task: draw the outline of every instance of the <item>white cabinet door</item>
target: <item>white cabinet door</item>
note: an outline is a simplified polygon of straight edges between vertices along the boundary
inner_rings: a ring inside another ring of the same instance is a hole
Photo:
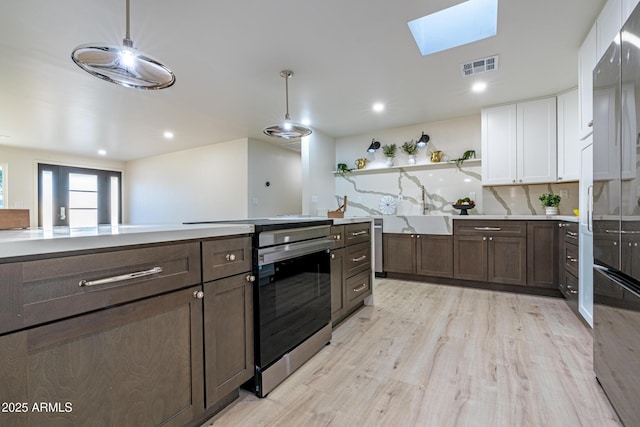
[[[556,97],[517,103],[517,149],[517,180],[519,184],[543,183],[556,182],[557,178],[557,148],[556,125]]]
[[[593,152],[592,137],[588,137],[585,145],[580,154],[581,162],[581,167],[579,189],[579,208],[580,212],[579,231],[579,311],[590,326],[593,326],[593,247],[592,214],[593,164]]]
[[[482,126],[481,142],[482,146],[482,183],[487,186],[511,184],[516,182],[516,104],[487,108],[483,109],[481,114]]]
[[[578,83],[579,89],[579,107],[580,139],[586,136],[592,131],[593,109],[593,70],[597,63],[596,40],[596,25],[593,26],[582,44],[579,53],[579,79]]]
[[[578,89],[562,94],[557,97],[557,128],[558,181],[575,181],[579,180],[580,170],[580,145],[578,111]]]
[[[596,21],[597,35],[597,42],[596,47],[598,60],[602,57],[607,48],[618,34],[622,26],[622,0],[608,0],[601,12]]]
[[[640,1],[638,0],[622,0],[622,17],[621,21],[623,25]]]

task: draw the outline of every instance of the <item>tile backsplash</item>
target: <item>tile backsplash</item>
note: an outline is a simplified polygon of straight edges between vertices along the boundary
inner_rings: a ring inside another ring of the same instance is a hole
[[[470,215],[494,214],[515,215],[544,215],[544,211],[538,199],[539,194],[548,193],[562,194],[563,198],[559,209],[561,215],[572,215],[572,210],[578,208],[578,182],[562,183],[483,187],[481,183],[481,167],[479,161],[468,161],[459,166],[452,163],[373,169],[335,175],[336,208],[345,194],[348,198],[347,216],[370,215],[382,215],[381,203],[383,197],[390,196],[396,201],[396,215],[406,216],[423,214],[423,206],[427,215],[455,215],[459,214],[451,205],[459,198],[470,197],[476,201],[476,208],[469,210]],[[422,185],[425,189],[425,196],[423,205]]]

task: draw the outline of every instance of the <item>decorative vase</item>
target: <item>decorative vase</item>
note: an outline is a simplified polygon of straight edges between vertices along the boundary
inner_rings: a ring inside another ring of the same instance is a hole
[[[545,208],[545,214],[549,216],[554,215],[558,215],[559,211],[559,207],[547,206]]]
[[[409,155],[408,160],[408,164],[410,165],[414,165],[416,164],[416,160],[415,155]]]
[[[392,167],[394,164],[394,158],[392,157],[387,157],[386,160],[386,164],[388,167]]]

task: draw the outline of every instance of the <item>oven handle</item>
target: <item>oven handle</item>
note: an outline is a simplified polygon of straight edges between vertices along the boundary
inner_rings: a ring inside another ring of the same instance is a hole
[[[321,239],[314,239],[309,241],[297,242],[258,250],[258,265],[264,265],[286,260],[314,253],[332,249],[335,243],[333,239],[329,237]]]

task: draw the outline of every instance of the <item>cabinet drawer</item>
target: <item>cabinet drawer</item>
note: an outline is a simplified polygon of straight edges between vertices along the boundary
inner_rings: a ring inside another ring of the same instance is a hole
[[[345,228],[342,224],[338,226],[332,226],[330,230],[330,234],[332,238],[333,238],[335,242],[334,244],[334,248],[339,248],[344,247],[345,241]]]
[[[577,244],[578,240],[578,223],[560,222],[559,226],[561,230],[561,238],[568,243]]]
[[[371,269],[371,250],[369,241],[350,246],[347,247],[345,251],[344,264],[344,271],[345,277],[349,277],[361,271]]]
[[[365,223],[361,223],[351,224],[345,225],[345,245],[350,245],[363,242],[369,242],[371,235],[371,225],[370,221]]]
[[[565,281],[564,289],[560,288],[565,297],[568,304],[574,312],[578,313],[578,300],[579,302],[578,293],[578,279],[571,274],[567,273]]]
[[[198,242],[187,243],[129,249],[124,248],[107,252],[45,259],[5,265],[10,274],[6,276],[7,282],[3,283],[8,300],[4,300],[2,306],[10,306],[9,311],[14,318],[0,324],[0,333],[19,327],[26,327],[154,295],[200,283],[200,251]]]
[[[210,240],[202,242],[202,251],[203,281],[205,282],[249,271],[251,270],[252,259],[251,244],[251,237],[237,237],[228,239]]]
[[[345,288],[347,303],[349,307],[350,307],[364,299],[367,296],[371,294],[371,271],[365,271],[361,273],[349,278],[345,282]]]
[[[467,220],[454,220],[454,235],[468,235],[493,236],[526,237],[526,221],[519,221],[515,220],[505,221],[483,220],[479,221]]]
[[[564,267],[566,271],[572,274],[576,277],[579,277],[579,269],[578,246],[574,244],[569,244],[565,243],[564,248],[564,252],[563,257]]]

